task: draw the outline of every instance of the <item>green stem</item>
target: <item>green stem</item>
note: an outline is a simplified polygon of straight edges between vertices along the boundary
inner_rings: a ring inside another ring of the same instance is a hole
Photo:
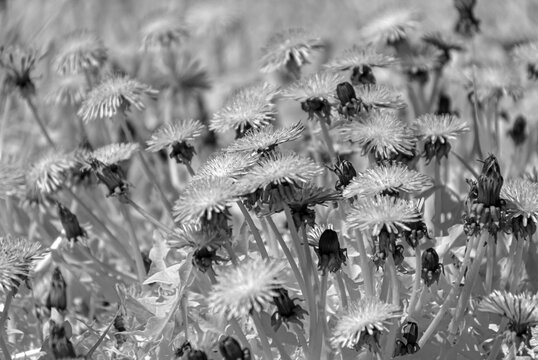
[[[2,117],[0,120],[0,159],[2,158],[4,141],[5,129],[5,127],[10,110],[11,110],[12,98],[11,96],[7,96],[5,99],[3,112],[2,113]]]
[[[186,167],[188,171],[192,178],[193,177],[195,176],[195,173],[190,163],[184,163],[184,164]]]
[[[311,357],[314,359],[322,359],[322,353],[323,335],[327,326],[326,321],[325,309],[326,305],[326,299],[328,283],[328,274],[321,274],[321,279],[320,298],[317,310],[318,312],[317,327],[315,337],[315,341],[311,341]]]
[[[237,201],[237,204],[243,215],[252,233],[257,245],[263,259],[268,259],[269,257],[264,243],[260,233],[253,220],[250,214],[242,201]]]
[[[516,254],[515,252],[510,277],[511,281],[510,282],[510,291],[516,291],[518,290],[516,286],[512,286],[515,284],[519,284],[520,277],[518,276],[521,268],[524,250],[524,246],[525,238],[520,238],[514,235],[514,239],[516,242]]]
[[[348,307],[348,302],[345,284],[344,283],[341,272],[337,272],[335,275],[340,295],[341,301],[342,310],[346,310]]]
[[[415,275],[412,292],[408,308],[408,317],[412,318],[414,316],[416,304],[418,297],[419,289],[421,286],[421,276],[422,270],[421,253],[420,246],[418,243],[415,249]]]
[[[50,136],[43,122],[33,101],[31,97],[29,96],[23,95],[23,97],[28,105],[31,111],[33,116],[50,146],[55,149],[57,148],[57,147],[55,143]]]
[[[303,353],[306,355],[308,351],[308,347],[306,339],[303,332],[304,332],[304,329],[300,326],[297,324],[293,324],[293,325],[295,328],[295,333],[297,336],[298,341],[303,350]]]
[[[337,157],[334,147],[334,144],[329,132],[327,125],[325,121],[325,118],[321,117],[319,117],[319,121],[323,135],[324,139],[326,143],[331,160],[332,164],[336,164],[338,160]],[[328,120],[330,119],[329,117]]]
[[[318,292],[320,285],[319,279],[317,275],[311,254],[310,246],[308,243],[308,237],[305,225],[301,226],[303,238],[303,242],[302,242],[306,260],[306,267],[311,270],[309,274],[310,278],[314,280],[313,287],[313,292],[316,293]]]
[[[508,323],[508,319],[504,317],[503,317],[499,326],[499,330],[497,335],[491,348],[491,350],[488,356],[487,360],[493,360],[497,359],[499,351],[500,351],[502,344],[504,338],[503,333],[505,330]]]
[[[5,335],[5,327],[8,317],[8,312],[14,296],[14,290],[10,290],[6,295],[6,298],[0,319],[0,348],[4,354],[6,360],[11,360],[11,356],[6,342],[4,337]]]
[[[123,204],[121,204],[120,209],[128,225],[127,229],[129,233],[129,238],[131,242],[132,250],[133,255],[135,260],[138,278],[141,284],[143,283],[146,276],[145,266],[144,265],[139,245],[139,241],[138,241],[132,220],[127,207]]]
[[[257,330],[259,339],[262,345],[262,349],[263,357],[264,360],[273,360],[273,357],[270,344],[266,335],[264,331],[263,330],[263,326],[258,312],[252,312],[251,315],[252,318],[254,323]]]
[[[387,270],[390,275],[392,304],[399,307],[400,303],[399,284],[397,276],[396,269],[394,261],[392,254],[389,253],[386,259],[385,264],[385,275],[387,275]],[[398,320],[394,319],[387,337],[387,341],[384,353],[386,358],[392,358],[394,351],[398,325]]]
[[[486,294],[487,294],[491,293],[493,285],[494,269],[494,265],[497,265],[496,260],[496,244],[489,244],[487,247],[486,271],[486,275],[485,288]]]
[[[443,192],[441,177],[441,171],[440,160],[434,159],[434,167],[435,177],[434,181],[435,185],[439,187],[435,194],[434,205],[435,209],[434,226],[434,230],[437,235],[442,236],[441,225],[442,201],[441,197]]]
[[[356,231],[357,239],[357,244],[359,252],[360,258],[360,264],[362,272],[362,275],[365,286],[366,297],[375,297],[374,283],[373,285],[374,280],[371,273],[369,264],[369,260],[366,252],[366,248],[364,242],[366,238],[365,234],[361,234],[359,230]]]
[[[126,196],[126,200],[129,205],[130,205],[146,219],[156,226],[158,228],[168,234],[173,233],[172,229],[169,228],[156,219],[150,214],[140,206],[137,204],[131,199],[127,197]]]
[[[435,105],[437,101],[439,94],[440,86],[439,86],[441,82],[440,82],[442,75],[442,69],[437,69],[434,73],[433,83],[429,101],[428,102],[427,108],[426,112],[430,113],[433,112],[433,108]]]

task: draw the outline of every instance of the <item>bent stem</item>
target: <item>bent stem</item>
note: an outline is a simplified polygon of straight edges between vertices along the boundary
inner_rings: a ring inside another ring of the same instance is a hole
[[[136,265],[137,273],[140,283],[143,283],[145,278],[146,274],[145,268],[140,249],[139,242],[137,238],[133,223],[127,207],[123,204],[121,204],[120,209],[128,225],[127,229],[129,233],[129,238],[131,242],[132,250],[134,257]]]
[[[340,295],[342,309],[345,310],[348,308],[348,303],[346,289],[342,276],[341,272],[337,272],[335,275]]]
[[[32,113],[33,117],[37,123],[50,146],[55,149],[57,148],[56,144],[55,143],[50,136],[41,118],[33,101],[31,97],[26,95],[22,95],[28,105]]]
[[[6,360],[11,360],[11,356],[4,337],[5,335],[5,327],[7,320],[8,316],[9,308],[12,302],[14,295],[14,290],[10,290],[6,295],[6,298],[0,319],[0,348],[4,354]]]
[[[266,260],[269,258],[267,251],[260,233],[253,220],[250,214],[242,201],[237,201],[237,204],[243,215],[252,233],[257,245],[263,259]]]

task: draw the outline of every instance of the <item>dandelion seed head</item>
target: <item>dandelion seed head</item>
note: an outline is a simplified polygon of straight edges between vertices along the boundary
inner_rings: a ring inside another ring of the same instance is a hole
[[[285,264],[281,262],[271,261],[265,262],[261,260],[250,260],[234,268],[219,274],[219,281],[213,287],[208,300],[211,309],[218,314],[226,315],[227,319],[247,317],[251,311],[258,312],[269,306],[273,301],[273,297],[279,296],[275,288],[282,287],[284,283],[280,278],[285,268]]]
[[[143,97],[144,95],[152,97],[156,96],[157,91],[148,86],[126,76],[114,75],[106,78],[89,93],[78,112],[78,115],[82,117],[85,123],[99,118],[111,118],[119,112],[128,110],[132,106],[141,112],[145,107]]]
[[[528,327],[533,326],[538,324],[538,297],[529,293],[515,294],[504,291],[495,290],[484,299],[478,306],[478,310],[491,313],[497,314],[506,318],[509,320],[509,326],[510,330],[514,331],[519,335],[523,335],[528,331]]]
[[[38,242],[31,242],[25,238],[15,237],[10,235],[0,236],[0,290],[6,293],[9,291],[16,291],[19,285],[29,277],[34,261],[40,258],[45,253]]]
[[[455,140],[459,136],[469,131],[468,123],[465,120],[455,116],[447,114],[440,115],[426,114],[418,118],[415,123],[415,129],[420,139],[435,142],[439,140],[442,144],[450,140]]]
[[[532,221],[536,224],[538,224],[538,184],[527,179],[516,178],[506,181],[501,189],[501,197],[507,201],[507,211],[513,218],[522,217],[523,225],[526,226],[528,220]]]
[[[209,129],[219,132],[224,132],[229,130],[236,129],[243,131],[247,127],[256,129],[267,125],[275,119],[277,110],[273,100],[279,92],[276,88],[267,83],[261,83],[241,89],[231,96],[222,109],[214,114],[210,122]]]
[[[433,186],[433,182],[431,178],[414,170],[410,169],[405,164],[392,164],[388,163],[383,165],[368,169],[358,174],[344,190],[342,195],[346,198],[361,197],[369,197],[382,194],[386,192],[393,193],[395,192],[416,193],[423,191]]]
[[[291,85],[283,94],[286,97],[302,102],[304,102],[310,99],[324,99],[330,102],[336,101],[335,91],[338,84],[344,81],[342,77],[337,73],[325,72],[321,72],[312,75],[306,78],[299,80]]]
[[[346,219],[348,226],[366,232],[370,232],[374,237],[379,235],[380,232],[385,229],[389,233],[397,234],[404,230],[411,230],[407,224],[417,222],[421,220],[422,216],[418,203],[398,198],[387,196],[376,196],[362,199],[353,206]]]
[[[180,45],[188,38],[189,33],[186,27],[181,24],[181,19],[172,13],[168,13],[163,11],[159,11],[148,15],[144,21],[140,31],[142,40],[142,48],[146,51],[154,51]]]
[[[290,62],[294,62],[294,66],[300,67],[310,62],[309,60],[313,52],[323,47],[321,39],[311,35],[303,29],[297,28],[292,28],[276,34],[271,37],[262,51],[263,55],[260,61],[262,72],[267,73],[286,68]]]
[[[331,339],[331,343],[334,347],[345,348],[356,348],[356,345],[360,343],[361,337],[367,334],[373,335],[375,330],[377,332],[388,331],[387,327],[389,320],[399,317],[399,307],[391,304],[387,304],[375,298],[362,298],[350,306],[348,310],[339,318],[336,325]]]
[[[26,173],[26,180],[27,186],[36,190],[43,195],[51,194],[64,185],[70,172],[76,165],[75,159],[71,156],[53,151],[51,151],[40,158],[31,165]]]
[[[208,159],[197,171],[195,178],[214,177],[226,177],[236,179],[247,174],[250,168],[254,166],[259,159],[259,155],[245,152],[218,152]]]
[[[236,140],[223,151],[225,152],[256,152],[261,153],[273,150],[277,145],[299,139],[305,128],[301,123],[297,123],[289,127],[276,129],[271,125],[258,129],[250,129],[243,137]]]
[[[386,44],[392,44],[407,38],[410,32],[418,29],[420,22],[420,17],[414,10],[400,8],[384,12],[373,18],[374,19],[360,29],[360,36],[363,41],[373,44],[385,45]]]
[[[533,64],[538,65],[538,42],[531,42],[525,44],[519,45],[514,48],[513,53],[516,59],[526,64]]]
[[[326,68],[335,71],[345,71],[357,67],[363,66],[365,65],[371,67],[386,67],[394,64],[398,61],[393,56],[381,53],[371,46],[362,47],[354,46],[353,48],[346,50],[342,56],[333,60],[326,65]]]
[[[104,64],[107,59],[107,51],[101,39],[93,32],[86,30],[77,30],[63,37],[54,60],[54,65],[58,73],[62,75],[69,74],[76,74],[100,68]]]
[[[153,133],[150,140],[147,142],[149,151],[156,152],[169,148],[175,143],[191,142],[200,136],[201,136],[206,127],[199,121],[190,119],[189,120],[166,124],[162,126]]]
[[[79,74],[73,75],[63,76],[58,79],[46,97],[46,102],[51,104],[60,105],[74,105],[78,106],[86,97],[88,90],[87,82],[84,76]]]

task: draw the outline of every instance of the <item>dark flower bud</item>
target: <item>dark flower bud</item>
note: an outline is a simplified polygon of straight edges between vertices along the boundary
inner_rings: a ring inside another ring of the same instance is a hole
[[[354,85],[376,85],[376,79],[373,72],[371,67],[367,65],[358,66],[353,68],[351,78],[351,83]]]
[[[515,145],[518,146],[524,143],[527,137],[526,130],[527,122],[524,116],[519,115],[515,120],[512,129],[508,130],[508,135],[511,137],[514,142]]]
[[[378,238],[379,250],[386,253],[393,253],[395,252],[396,244],[396,236],[393,232],[388,232],[385,227],[379,232]]]
[[[206,353],[200,350],[190,350],[187,354],[187,360],[208,360]]]
[[[451,100],[449,96],[443,92],[441,92],[439,96],[438,105],[437,104],[437,109],[435,112],[436,115],[442,115],[446,114],[448,115],[452,114],[451,109]]]
[[[352,85],[348,82],[344,82],[337,85],[336,92],[337,96],[343,106],[344,105],[353,101],[351,100],[355,100],[357,99],[355,91]]]
[[[352,163],[346,160],[339,160],[331,170],[338,176],[338,179],[335,187],[337,191],[341,191],[344,187],[348,186],[350,182],[357,174],[354,168]]]
[[[399,340],[396,340],[395,349],[393,355],[393,357],[403,356],[407,355],[407,348],[403,341]]]
[[[278,294],[278,296],[273,297],[273,301],[276,307],[277,307],[277,311],[271,316],[271,324],[276,332],[279,328],[283,321],[288,326],[288,322],[293,322],[297,324],[301,327],[303,327],[301,320],[304,319],[304,315],[308,313],[299,305],[294,303],[298,299],[296,298],[292,299],[290,298],[287,290],[283,288],[279,288],[275,290]]]
[[[47,296],[46,305],[48,309],[55,308],[60,311],[66,310],[67,304],[66,283],[59,268],[57,266],[53,272],[51,283],[51,287]]]
[[[75,214],[72,213],[69,209],[65,207],[61,203],[57,203],[58,211],[61,223],[66,235],[66,238],[71,241],[77,241],[78,239],[86,236],[85,230],[81,227]]]
[[[331,106],[328,100],[324,98],[318,97],[312,97],[301,103],[301,107],[303,111],[307,112],[309,115],[309,119],[311,119],[316,115],[327,120],[330,119]]]
[[[447,157],[451,149],[451,144],[447,140],[443,141],[437,138],[434,142],[427,140],[424,144],[424,150],[423,155],[426,159],[426,163],[429,164],[433,158],[436,158],[439,163],[443,157]]]
[[[114,319],[113,325],[116,332],[114,335],[116,340],[117,346],[121,347],[122,344],[126,342],[126,336],[120,333],[127,331],[125,325],[125,323],[124,318],[122,314],[118,314]]]
[[[49,345],[54,359],[74,358],[77,356],[74,349],[73,345],[70,340],[66,337],[66,333],[63,324],[58,325],[53,321],[51,321],[49,340]]]
[[[147,275],[148,272],[149,273],[151,267],[152,261],[150,257],[149,256],[149,251],[147,250],[143,250],[145,251],[141,251],[142,261],[143,259],[144,267]]]
[[[175,354],[176,359],[179,359],[183,357],[184,355],[192,350],[192,347],[189,341],[185,341],[181,346],[176,349]]]
[[[455,32],[465,37],[471,37],[475,34],[479,32],[480,20],[477,19],[474,13],[474,9],[476,5],[477,0],[455,0],[454,3],[459,15],[457,22],[455,26]]]
[[[92,169],[99,180],[109,189],[109,193],[106,197],[115,196],[119,196],[120,198],[127,195],[129,184],[124,180],[125,176],[122,170],[117,164],[107,165],[95,159],[91,159],[90,162]]]
[[[175,159],[177,163],[190,164],[193,156],[196,152],[193,146],[185,142],[177,142],[177,141],[172,144],[172,149],[169,155],[170,159]]]
[[[394,254],[393,255],[394,262],[396,267],[400,266],[403,263],[404,259],[404,248],[401,244],[397,244],[399,245],[396,245]]]
[[[213,262],[217,262],[223,260],[222,258],[216,255],[217,249],[212,249],[206,246],[204,246],[194,251],[193,258],[192,262],[194,266],[204,273],[208,270],[212,268]]]
[[[428,248],[422,255],[422,270],[421,277],[425,283],[427,287],[431,286],[434,282],[438,282],[440,275],[442,271],[442,265],[439,261],[439,256],[434,248]]]
[[[426,84],[429,80],[430,74],[429,76],[429,72],[426,68],[414,66],[406,70],[406,73],[410,81],[414,81],[419,83],[422,84]]]
[[[527,72],[529,80],[537,80],[538,78],[538,67],[534,64],[529,63],[528,65],[527,63]]]
[[[322,271],[324,276],[328,271],[333,272],[340,270],[342,264],[345,264],[347,249],[341,249],[340,246],[337,233],[331,229],[326,229],[322,234],[319,241],[319,246],[316,250],[318,257],[318,270]]]
[[[407,322],[407,323],[403,325],[402,330],[402,336],[406,339],[408,344],[416,344],[418,340],[418,327],[417,323],[410,321]]]
[[[490,155],[483,163],[482,171],[478,179],[478,194],[477,201],[488,207],[493,205],[494,206],[499,205],[501,189],[504,181],[496,158],[494,155]]]
[[[251,356],[249,348],[242,349],[238,341],[233,338],[229,336],[225,336],[219,343],[219,350],[221,354],[225,360],[251,360]]]
[[[535,221],[530,218],[526,220],[526,226],[522,216],[514,217],[511,221],[512,233],[519,238],[522,239],[526,238],[529,239],[536,233],[537,227]]]
[[[236,128],[235,131],[236,132],[235,139],[239,139],[243,137],[249,130],[253,129],[252,125],[248,122],[243,125]]]

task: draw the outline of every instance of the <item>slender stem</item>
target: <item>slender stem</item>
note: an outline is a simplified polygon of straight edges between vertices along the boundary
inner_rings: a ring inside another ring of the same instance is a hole
[[[518,284],[520,279],[519,274],[522,263],[523,254],[525,238],[520,238],[514,235],[513,241],[516,241],[516,253],[515,253],[510,276],[511,281],[510,282],[510,290],[513,291],[519,290],[512,284]]]
[[[133,201],[133,200],[127,197],[126,199],[128,204],[130,205],[137,211],[145,218],[157,227],[165,232],[169,234],[173,232],[171,229],[166,226],[156,219],[144,209]]]
[[[472,68],[472,76],[474,97],[473,102],[473,130],[474,136],[473,147],[473,151],[476,151],[477,155],[481,160],[483,157],[482,149],[481,147],[479,134],[480,134],[478,123],[479,119],[478,108],[478,101],[476,81],[476,70],[474,65]],[[474,42],[473,44],[473,56],[474,54]]]
[[[390,274],[392,304],[399,307],[400,305],[399,283],[398,280],[394,260],[392,254],[389,253],[386,259],[385,264],[385,274]],[[398,325],[398,320],[394,319],[390,328],[384,353],[386,358],[392,358],[394,351]]]
[[[346,310],[348,307],[348,303],[346,289],[342,276],[341,272],[336,272],[335,276],[340,294],[342,310]]]
[[[314,279],[313,287],[314,293],[317,293],[320,285],[319,280],[319,279],[316,272],[311,254],[311,250],[309,245],[308,242],[308,238],[307,234],[306,227],[304,224],[303,226],[301,226],[303,238],[303,249],[305,254],[306,264],[307,268],[311,270],[309,274],[310,277]]]
[[[442,201],[441,197],[443,192],[442,190],[441,171],[440,160],[434,159],[434,168],[435,176],[434,183],[439,187],[435,194],[434,205],[435,209],[434,224],[434,229],[436,234],[442,236],[441,225]]]
[[[322,351],[323,337],[324,331],[327,325],[325,312],[327,291],[328,283],[328,274],[321,274],[321,279],[320,298],[317,309],[318,311],[317,327],[315,336],[315,340],[310,342],[311,350],[311,358],[316,359],[322,359]]]
[[[264,219],[266,219],[268,223],[275,235],[277,240],[281,247],[285,255],[296,278],[304,298],[308,298],[308,292],[307,294],[305,283],[300,271],[292,254],[281,235],[276,225],[270,216],[268,216]]]
[[[138,278],[141,284],[143,283],[146,275],[145,267],[143,261],[139,245],[139,241],[138,241],[132,220],[127,207],[123,204],[121,204],[120,209],[128,225],[129,238],[131,242],[132,250],[133,255],[135,260]]]
[[[190,163],[184,163],[184,164],[186,167],[190,175],[193,177],[195,176],[195,173]]]
[[[460,155],[452,151],[452,153],[462,164],[466,169],[470,171],[473,176],[477,179],[479,176],[475,169],[472,168],[464,158]]]
[[[251,315],[252,318],[258,333],[258,336],[261,342],[262,346],[263,359],[266,360],[273,360],[273,357],[270,344],[266,335],[264,331],[263,330],[263,326],[258,312],[252,312]]]
[[[362,272],[362,275],[365,286],[366,297],[375,297],[374,284],[374,280],[370,271],[369,260],[366,252],[366,248],[364,242],[366,238],[358,229],[356,232],[357,239],[357,243],[360,257],[360,264]]]
[[[438,100],[440,87],[440,82],[442,75],[442,69],[437,69],[434,73],[433,83],[430,95],[430,98],[428,102],[428,106],[426,111],[429,113],[433,112],[433,108]]]
[[[414,116],[417,117],[421,115],[422,113],[422,108],[420,99],[418,97],[415,89],[412,82],[407,82],[407,89],[408,95],[412,105]]]
[[[297,324],[293,324],[293,325],[295,328],[295,333],[297,336],[299,343],[303,350],[303,353],[306,355],[308,351],[308,347],[306,339],[303,333],[304,329]]]
[[[234,251],[230,243],[228,242],[227,241],[224,245],[224,246],[230,257],[230,259],[232,263],[235,267],[238,266],[238,261],[237,256]]]
[[[1,334],[0,332],[0,350],[1,348],[3,355],[4,353],[4,359],[6,360],[10,360],[12,359],[6,342],[5,341],[3,331],[3,329]]]
[[[497,359],[498,354],[501,348],[504,337],[503,335],[502,335],[508,323],[508,319],[505,317],[503,317],[499,326],[499,330],[497,335],[491,348],[491,350],[488,356],[487,360],[493,360]]]
[[[14,296],[14,290],[10,290],[6,295],[6,298],[0,319],[0,348],[4,354],[6,360],[11,360],[11,356],[7,345],[4,338],[5,334],[5,327],[8,317],[8,312]]]
[[[260,233],[253,220],[250,214],[242,201],[237,201],[237,205],[238,205],[246,221],[249,226],[263,259],[268,259],[269,257],[267,251]]]
[[[487,249],[486,272],[485,286],[486,294],[487,294],[491,293],[493,285],[494,270],[494,266],[497,265],[496,260],[496,244],[488,244]]]
[[[336,164],[338,159],[337,158],[336,153],[334,147],[333,141],[331,137],[326,123],[324,118],[323,117],[319,117],[319,121],[323,135],[324,139],[326,143],[331,160],[333,164]]]
[[[43,122],[33,101],[31,97],[29,96],[23,95],[23,96],[27,103],[31,111],[33,116],[41,130],[47,141],[51,147],[55,149],[57,148],[55,143],[50,136]]]
[[[422,269],[421,254],[420,245],[417,245],[415,249],[415,275],[412,292],[408,308],[408,317],[413,317],[415,312],[416,303],[418,298],[419,289],[421,286],[421,277]]]
[[[2,158],[4,141],[5,129],[5,127],[10,110],[11,110],[12,98],[11,96],[7,96],[5,99],[3,112],[2,113],[2,117],[0,120],[0,159]]]
[[[141,161],[142,166],[148,180],[154,185],[158,192],[160,196],[166,210],[171,218],[173,219],[173,215],[171,209],[171,205],[166,196],[160,184],[156,181],[154,172],[151,171],[149,165],[146,160],[144,156],[143,151],[138,151],[137,153]],[[128,127],[125,113],[123,113],[119,116],[120,120],[120,124],[129,142],[135,143],[133,135]]]

